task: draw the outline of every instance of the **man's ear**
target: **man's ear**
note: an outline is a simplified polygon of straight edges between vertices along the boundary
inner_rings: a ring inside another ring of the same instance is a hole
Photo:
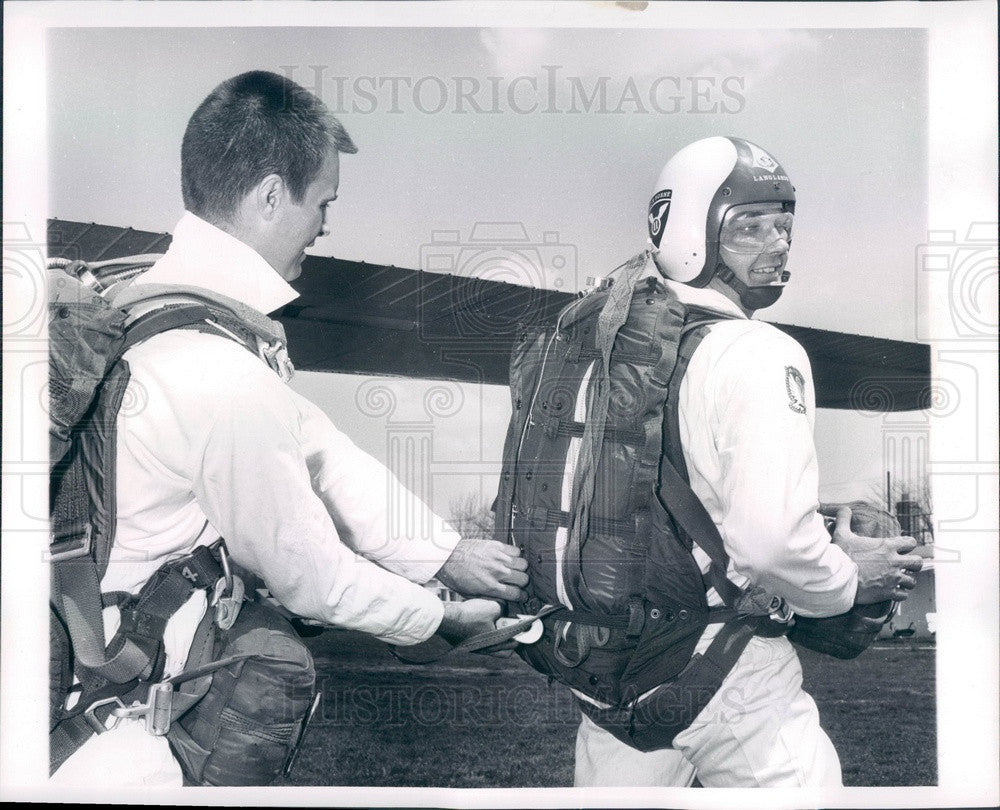
[[[273,220],[287,197],[287,188],[281,176],[271,173],[261,180],[255,187],[252,193],[255,206],[260,217],[266,220]]]

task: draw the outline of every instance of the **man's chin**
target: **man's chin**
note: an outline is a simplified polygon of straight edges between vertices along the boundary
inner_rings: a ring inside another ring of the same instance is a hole
[[[303,251],[296,259],[296,260],[286,267],[285,271],[281,275],[286,281],[290,282],[300,277],[302,270],[302,264],[306,257],[306,255]]]
[[[292,265],[286,266],[283,270],[279,271],[279,275],[287,282],[293,281],[300,277],[302,270],[301,263],[297,263]]]

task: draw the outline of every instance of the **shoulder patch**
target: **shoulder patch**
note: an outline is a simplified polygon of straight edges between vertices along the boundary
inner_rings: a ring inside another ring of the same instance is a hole
[[[785,366],[786,380],[786,389],[789,399],[788,406],[794,413],[806,414],[805,395],[805,383],[803,375],[793,366]]]

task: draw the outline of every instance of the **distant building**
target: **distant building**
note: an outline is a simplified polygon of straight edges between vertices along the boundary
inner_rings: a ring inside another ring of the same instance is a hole
[[[933,542],[933,531],[931,515],[923,510],[920,503],[904,494],[903,498],[895,503],[895,514],[902,528],[902,532],[906,536],[913,537],[921,545],[926,545]]]
[[[898,605],[896,614],[880,633],[881,638],[909,638],[926,641],[935,639],[936,625],[935,575],[934,569],[933,545],[917,546],[916,553],[924,558],[924,565],[921,571],[916,574],[916,587],[909,593],[908,598]]]

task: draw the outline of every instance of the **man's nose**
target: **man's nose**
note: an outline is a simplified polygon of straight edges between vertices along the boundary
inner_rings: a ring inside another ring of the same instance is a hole
[[[767,243],[769,251],[777,252],[789,250],[790,239],[790,235],[787,229],[783,227],[772,226]]]

